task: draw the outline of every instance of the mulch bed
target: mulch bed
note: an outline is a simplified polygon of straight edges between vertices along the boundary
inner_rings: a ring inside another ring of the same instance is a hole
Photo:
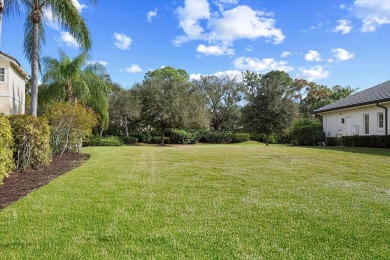
[[[62,157],[58,156],[54,156],[51,165],[37,169],[33,169],[21,172],[12,172],[8,178],[3,179],[3,185],[0,185],[0,209],[1,209],[25,196],[34,190],[48,183],[55,178],[63,174],[80,165],[85,161],[89,159],[90,155],[86,154],[69,153],[65,153]]]

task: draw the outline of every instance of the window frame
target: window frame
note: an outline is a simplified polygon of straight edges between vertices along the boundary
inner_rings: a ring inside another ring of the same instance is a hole
[[[363,131],[364,135],[368,135],[370,134],[369,119],[369,114],[363,114]]]
[[[5,83],[6,81],[6,68],[4,67],[0,67],[0,83]],[[1,80],[1,76],[3,76],[3,80]],[[1,70],[3,70],[3,73],[1,73]]]
[[[378,129],[384,129],[384,114],[383,112],[379,112],[377,113]],[[380,116],[382,117],[380,120]],[[382,123],[382,127],[381,125]]]

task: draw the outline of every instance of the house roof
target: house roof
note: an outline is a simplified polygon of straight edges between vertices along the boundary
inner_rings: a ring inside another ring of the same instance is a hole
[[[10,60],[10,61],[22,74],[26,79],[29,79],[30,78],[28,74],[23,68],[17,60],[17,59],[5,53],[0,51],[0,56],[2,56],[9,60]]]
[[[314,109],[314,113],[318,113],[348,108],[360,106],[365,105],[374,104],[382,102],[390,101],[390,81],[388,81],[378,85],[362,91],[347,97],[339,100],[315,110]]]

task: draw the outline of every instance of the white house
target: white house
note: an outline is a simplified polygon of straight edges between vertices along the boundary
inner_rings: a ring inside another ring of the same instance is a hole
[[[357,135],[389,135],[389,127],[388,123],[390,119],[388,111],[390,108],[390,81],[388,81],[350,96],[315,110],[313,112],[322,117],[323,123],[323,131],[327,137],[333,137]]]
[[[25,87],[28,80],[29,76],[16,59],[11,56],[4,53],[0,51],[0,114],[6,114],[4,115],[15,114],[25,114]]]

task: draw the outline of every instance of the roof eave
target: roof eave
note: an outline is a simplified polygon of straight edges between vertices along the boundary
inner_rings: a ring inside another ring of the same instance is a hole
[[[356,104],[345,106],[330,109],[320,110],[318,111],[314,110],[313,112],[316,114],[327,112],[340,110],[350,108],[363,106],[368,105],[375,104],[379,103],[386,102],[390,101],[390,98],[385,98],[387,99],[383,99],[374,101],[366,102],[358,104]]]

